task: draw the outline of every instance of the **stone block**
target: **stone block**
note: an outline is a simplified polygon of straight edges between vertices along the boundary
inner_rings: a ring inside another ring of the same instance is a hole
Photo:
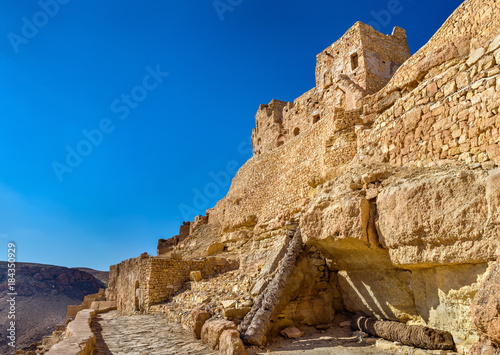
[[[239,320],[244,318],[249,311],[250,313],[251,307],[242,307],[240,308],[233,308],[225,309],[223,313],[224,317],[229,320]]]
[[[467,62],[466,62],[469,67],[473,65],[478,62],[485,53],[485,49],[481,47],[477,49],[470,54],[468,59]]]
[[[280,332],[281,335],[290,339],[295,339],[299,338],[304,334],[298,328],[294,327],[287,327]]]
[[[210,245],[207,250],[207,256],[211,256],[219,254],[224,250],[224,244],[222,243],[215,243],[211,245]]]
[[[237,302],[236,300],[222,300],[221,303],[224,309],[234,308],[236,306]]]
[[[203,326],[208,319],[212,316],[210,312],[204,310],[202,309],[196,308],[191,311],[191,317],[193,325],[193,333],[195,337],[195,338],[200,339],[201,337],[201,333]]]
[[[246,355],[245,348],[242,341],[240,337],[240,333],[236,330],[232,329],[228,329],[223,331],[220,337],[219,344],[219,353],[222,355]]]
[[[202,276],[201,271],[191,271],[190,274],[190,279],[193,281],[200,281],[202,280]]]
[[[489,45],[487,53],[497,50],[499,47],[500,49],[500,35],[498,35],[498,36],[494,38],[492,42]]]
[[[226,320],[222,320],[214,320],[205,322],[202,328],[201,333],[201,339],[203,343],[208,345],[210,348],[215,349],[219,343],[220,336],[224,330],[232,329],[236,330],[236,326],[233,322]]]

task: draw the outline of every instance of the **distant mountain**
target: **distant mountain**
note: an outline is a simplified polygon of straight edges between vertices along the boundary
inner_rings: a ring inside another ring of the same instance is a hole
[[[84,268],[78,267],[72,269],[77,269],[88,273],[92,275],[103,283],[107,287],[109,280],[109,272],[107,271],[100,271],[88,268]]]
[[[80,305],[85,295],[97,293],[99,289],[106,287],[107,277],[108,273],[84,268],[70,268],[48,265],[29,263],[16,263],[15,291],[17,295],[15,299],[16,345],[18,350],[42,339],[43,336],[50,335],[56,325],[65,323],[66,310],[68,305]],[[14,349],[8,346],[6,338],[10,320],[8,319],[9,307],[9,289],[7,273],[7,262],[0,262],[0,354],[14,354]]]

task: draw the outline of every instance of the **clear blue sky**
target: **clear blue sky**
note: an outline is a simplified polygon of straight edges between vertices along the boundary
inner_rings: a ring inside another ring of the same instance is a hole
[[[341,2],[328,0],[296,1],[256,0],[222,0],[215,3],[211,0],[180,1],[162,0],[99,1],[55,0],[4,0],[0,5],[0,222],[1,261],[6,259],[8,241],[16,242],[18,261],[53,264],[71,267],[82,266],[105,270],[111,265],[144,252],[155,254],[157,239],[176,235],[181,222],[203,213],[225,195],[229,186],[225,178],[251,157],[250,136],[258,105],[276,99],[291,101],[314,86],[315,55],[339,38],[358,20],[374,25],[388,35],[396,25],[406,29],[412,54],[430,38],[461,1],[406,0]]]

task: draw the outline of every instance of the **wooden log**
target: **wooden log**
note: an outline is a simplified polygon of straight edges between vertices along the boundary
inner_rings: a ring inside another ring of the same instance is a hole
[[[436,350],[455,350],[455,344],[452,336],[449,332],[416,325],[409,325],[399,322],[380,320],[374,317],[357,316],[352,319],[351,326],[353,329],[360,330],[371,335],[377,336],[388,340],[400,342],[402,344],[425,349]]]
[[[240,330],[243,335],[243,341],[248,344],[260,346],[264,345],[266,341],[266,337],[271,327],[272,321],[276,319],[285,306],[290,301],[287,296],[285,290],[291,275],[295,269],[298,256],[302,250],[302,240],[300,227],[297,227],[292,240],[285,255],[282,260],[276,275],[256,301],[251,310],[247,315],[240,326]]]

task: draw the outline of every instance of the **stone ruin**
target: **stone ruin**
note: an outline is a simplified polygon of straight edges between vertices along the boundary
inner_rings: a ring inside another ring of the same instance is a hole
[[[387,36],[358,21],[354,26],[345,33],[339,40],[317,55],[316,74],[316,87],[296,99],[293,103],[273,100],[267,105],[260,105],[256,118],[256,127],[252,133],[253,155],[258,155],[281,146],[301,133],[310,131],[321,118],[330,117],[337,111],[343,112],[337,116],[338,121],[345,123],[347,128],[353,128],[357,120],[351,121],[342,117],[344,111],[355,112],[354,116],[358,119],[361,99],[367,95],[375,93],[386,85],[400,66],[410,57],[410,53],[405,30],[398,27],[394,28],[392,35]]]
[[[241,337],[246,344],[261,345],[288,326],[331,326],[339,313],[357,314],[352,323],[355,327],[400,341],[436,349],[449,349],[476,354],[499,351],[499,261],[500,250],[500,65],[500,1],[466,0],[448,19],[424,47],[410,57],[405,31],[398,27],[387,36],[358,21],[344,36],[317,56],[316,86],[291,103],[275,100],[259,107],[252,139],[254,156],[237,172],[228,194],[204,215],[182,225],[178,236],[158,241],[157,256],[142,255],[111,267],[107,300],[116,301],[119,314],[147,313],[159,314],[194,330],[195,335],[215,348],[238,343]]]

